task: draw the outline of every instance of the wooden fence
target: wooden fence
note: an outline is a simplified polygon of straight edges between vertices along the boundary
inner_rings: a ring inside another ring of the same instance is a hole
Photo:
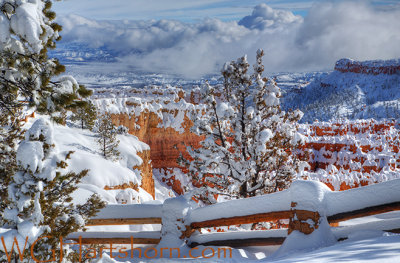
[[[185,240],[192,248],[199,245],[212,246],[228,246],[233,247],[279,245],[283,243],[285,239],[292,231],[297,230],[305,234],[310,234],[317,228],[323,218],[332,226],[347,220],[400,210],[400,179],[383,183],[339,192],[327,191],[324,195],[324,200],[317,204],[324,204],[321,206],[309,205],[314,194],[317,201],[321,196],[319,187],[321,183],[305,181],[296,181],[290,189],[274,194],[230,201],[192,210],[188,215],[178,219],[176,223],[182,234],[180,238]],[[162,222],[162,215],[163,205],[109,205],[95,218],[90,221],[88,226],[109,225],[160,224],[162,228],[167,222]],[[141,232],[123,233],[113,232],[87,232],[75,233],[68,238],[77,240],[80,235],[83,243],[146,244],[158,244],[162,235],[159,231],[145,231]],[[275,221],[281,219],[289,219],[289,229],[254,231],[227,232],[201,234],[198,229]],[[358,226],[358,229],[372,230],[381,230],[391,232],[400,233],[400,218],[392,219],[388,225],[370,223]],[[331,229],[338,232],[337,236],[340,241],[347,238],[346,230],[339,233],[342,229],[339,227]],[[306,195],[303,201],[301,192],[307,188]],[[321,207],[328,208],[322,213]],[[309,224],[311,219],[314,224]]]
[[[100,211],[97,216],[93,218],[88,222],[87,226],[105,226],[128,225],[161,224],[161,219],[162,205],[152,205],[134,204],[132,205],[109,205]],[[110,244],[108,243],[117,244],[158,244],[160,241],[161,235],[160,231],[123,232],[87,231],[89,232],[79,232],[69,235],[68,238],[75,241],[80,241],[84,244]]]

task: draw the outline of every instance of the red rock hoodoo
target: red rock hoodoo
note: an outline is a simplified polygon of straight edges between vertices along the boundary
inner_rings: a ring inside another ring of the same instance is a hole
[[[383,61],[379,60],[362,62],[356,61],[349,59],[342,59],[337,61],[335,66],[335,70],[344,73],[348,72],[365,74],[372,75],[384,74],[389,75],[400,73],[400,60],[391,60]]]

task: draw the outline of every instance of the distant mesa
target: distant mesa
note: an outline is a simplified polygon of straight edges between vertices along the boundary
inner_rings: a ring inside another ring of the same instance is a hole
[[[400,59],[384,60],[380,60],[362,61],[364,62],[357,61],[350,59],[347,58],[338,60],[335,65],[335,70],[344,73],[348,72],[366,74],[371,75],[375,75],[384,74],[389,75],[400,74]]]

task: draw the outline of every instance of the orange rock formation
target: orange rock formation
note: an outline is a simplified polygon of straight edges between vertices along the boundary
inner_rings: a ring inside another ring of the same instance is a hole
[[[348,59],[342,59],[337,62],[335,66],[335,70],[343,73],[348,72],[364,74],[375,75],[382,74],[391,75],[396,74],[400,72],[400,68],[399,61],[394,60],[390,61],[371,61],[361,62]]]
[[[142,172],[142,187],[154,196],[154,182],[152,169],[159,169],[165,177],[159,178],[179,194],[183,193],[181,182],[174,174],[173,168],[181,168],[177,162],[178,157],[182,152],[185,158],[189,158],[184,145],[191,145],[197,148],[202,138],[190,132],[190,128],[193,123],[188,117],[188,110],[180,108],[181,103],[187,103],[193,106],[201,102],[198,90],[186,94],[180,89],[168,89],[164,91],[161,89],[151,88],[146,90],[130,90],[128,95],[132,95],[132,99],[128,96],[109,102],[111,106],[117,105],[123,109],[112,114],[112,120],[115,125],[123,125],[129,129],[129,133],[134,135],[150,146],[150,154],[144,152],[141,156],[144,162],[144,166],[139,168]],[[394,122],[379,122],[371,120],[362,121],[327,123],[316,123],[309,125],[304,125],[308,142],[303,148],[312,152],[309,162],[311,172],[321,169],[327,169],[329,165],[333,165],[338,170],[351,172],[355,171],[363,174],[378,173],[385,169],[400,169],[400,162],[396,159],[399,152],[399,136],[390,131],[396,130]],[[182,120],[179,130],[165,124],[165,119],[178,117]],[[396,161],[388,164],[379,159],[379,155],[383,150],[387,156],[391,154]],[[349,186],[344,181],[340,185],[341,190],[371,183],[362,180]],[[370,145],[359,139],[371,139],[370,136],[374,136],[372,141],[380,141],[384,143]],[[141,105],[141,98],[144,98],[146,106]],[[352,159],[343,162],[342,156]],[[334,188],[329,182],[325,182],[329,187]],[[153,103],[158,107],[152,107]]]
[[[192,121],[185,115],[184,121],[182,125],[185,132],[181,133],[170,127],[158,127],[161,121],[155,112],[146,111],[142,111],[139,116],[129,116],[125,113],[116,114],[112,114],[112,121],[117,126],[122,125],[129,128],[129,133],[139,137],[137,138],[150,146],[150,156],[146,156],[142,158],[146,163],[146,160],[151,160],[152,168],[155,169],[159,169],[180,168],[177,160],[181,152],[185,158],[189,157],[185,149],[185,145],[191,145],[198,147],[201,140],[200,137],[190,132],[190,128],[192,125]],[[142,188],[143,188],[150,193],[150,190],[147,190],[147,186],[154,185],[152,174],[151,169],[144,169],[142,176]],[[183,193],[180,183],[172,178],[164,183],[166,183],[173,188],[173,190],[179,194]],[[140,126],[140,129],[135,128]],[[152,191],[154,194],[154,189]]]

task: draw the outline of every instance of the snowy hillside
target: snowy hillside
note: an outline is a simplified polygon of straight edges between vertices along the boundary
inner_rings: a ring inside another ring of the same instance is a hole
[[[284,101],[284,108],[298,108],[305,112],[302,122],[312,122],[317,119],[325,121],[338,118],[359,119],[376,118],[374,119],[391,118],[398,118],[400,115],[400,107],[399,103],[400,97],[400,64],[399,60],[358,62],[350,60],[341,60],[336,63],[335,71],[328,74],[323,74],[308,85],[305,85],[294,92],[287,92]],[[351,66],[346,68],[342,68],[345,61],[350,61]]]
[[[111,204],[121,203],[122,201],[130,203],[144,203],[155,199],[141,187],[143,174],[143,168],[149,160],[144,160],[139,156],[141,153],[149,150],[149,146],[131,135],[117,135],[120,142],[118,149],[121,153],[119,161],[106,160],[101,154],[99,146],[97,142],[97,135],[89,130],[83,130],[71,123],[65,126],[53,124],[53,132],[54,142],[59,152],[66,152],[73,151],[71,158],[68,162],[68,169],[75,172],[79,172],[85,169],[89,169],[89,173],[82,181],[78,189],[74,194],[75,201],[79,203],[92,194],[97,193],[106,201]],[[169,191],[165,189],[161,186],[157,185],[156,200],[163,200],[168,197]],[[29,128],[36,121],[46,117],[40,116],[36,118],[30,118],[23,128]]]

